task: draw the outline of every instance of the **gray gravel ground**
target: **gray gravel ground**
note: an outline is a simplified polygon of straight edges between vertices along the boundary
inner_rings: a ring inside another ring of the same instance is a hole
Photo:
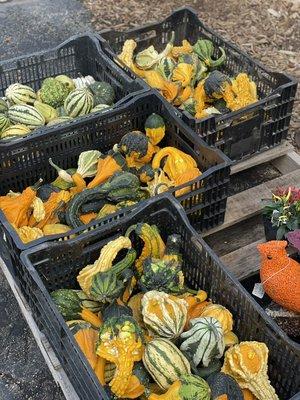
[[[17,304],[0,269],[0,302],[1,306],[0,331],[0,400],[63,400],[64,396],[54,382],[41,354],[29,329],[21,314]],[[9,58],[55,46],[62,42],[70,36],[82,32],[91,31],[90,16],[79,1],[75,0],[13,0],[6,3],[0,2],[0,61]]]

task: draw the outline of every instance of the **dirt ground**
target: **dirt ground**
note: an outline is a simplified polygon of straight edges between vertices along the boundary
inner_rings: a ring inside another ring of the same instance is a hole
[[[201,0],[187,1],[174,0],[170,1],[150,0],[145,1],[135,0],[83,0],[85,4],[92,13],[92,22],[97,31],[106,28],[113,28],[117,30],[124,30],[142,24],[161,20],[178,7],[186,5],[193,7],[197,12],[201,20],[240,47],[249,54],[267,66],[272,70],[280,72],[285,72],[299,79],[300,75],[300,0],[283,0],[279,2],[275,0],[222,0]],[[297,138],[298,147],[300,147],[300,95],[298,90],[297,99],[295,103],[291,126],[291,131],[294,135],[298,131]]]

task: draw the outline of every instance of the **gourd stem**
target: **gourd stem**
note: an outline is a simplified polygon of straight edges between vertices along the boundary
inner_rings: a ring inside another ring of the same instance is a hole
[[[187,292],[192,294],[197,295],[198,293],[198,291],[196,290],[191,289],[187,287],[185,288]]]
[[[125,237],[129,237],[132,232],[135,231],[136,227],[137,229],[137,225],[136,224],[131,226],[126,230],[125,235]]]
[[[41,177],[32,187],[33,190],[37,190],[42,184],[43,183],[43,179]]]
[[[68,172],[59,167],[54,163],[53,164],[52,158],[49,158],[48,160],[50,165],[57,171],[60,178],[67,182],[72,183],[73,183],[73,180],[70,174],[68,174]]]

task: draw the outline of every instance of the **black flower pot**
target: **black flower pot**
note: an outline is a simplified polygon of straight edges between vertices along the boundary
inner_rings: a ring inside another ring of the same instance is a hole
[[[277,231],[276,227],[273,227],[270,219],[265,215],[263,215],[263,219],[265,235],[266,241],[276,240],[276,237]]]

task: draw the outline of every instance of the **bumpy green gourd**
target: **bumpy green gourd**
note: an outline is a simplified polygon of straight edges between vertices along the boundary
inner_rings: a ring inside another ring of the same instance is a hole
[[[64,101],[69,93],[67,87],[62,83],[54,78],[48,78],[43,81],[42,86],[39,92],[39,95],[42,102],[47,104],[54,108],[57,108],[63,105]]]
[[[59,75],[54,78],[61,83],[67,88],[68,92],[70,92],[76,88],[75,84],[72,78],[69,77],[65,75]]]

